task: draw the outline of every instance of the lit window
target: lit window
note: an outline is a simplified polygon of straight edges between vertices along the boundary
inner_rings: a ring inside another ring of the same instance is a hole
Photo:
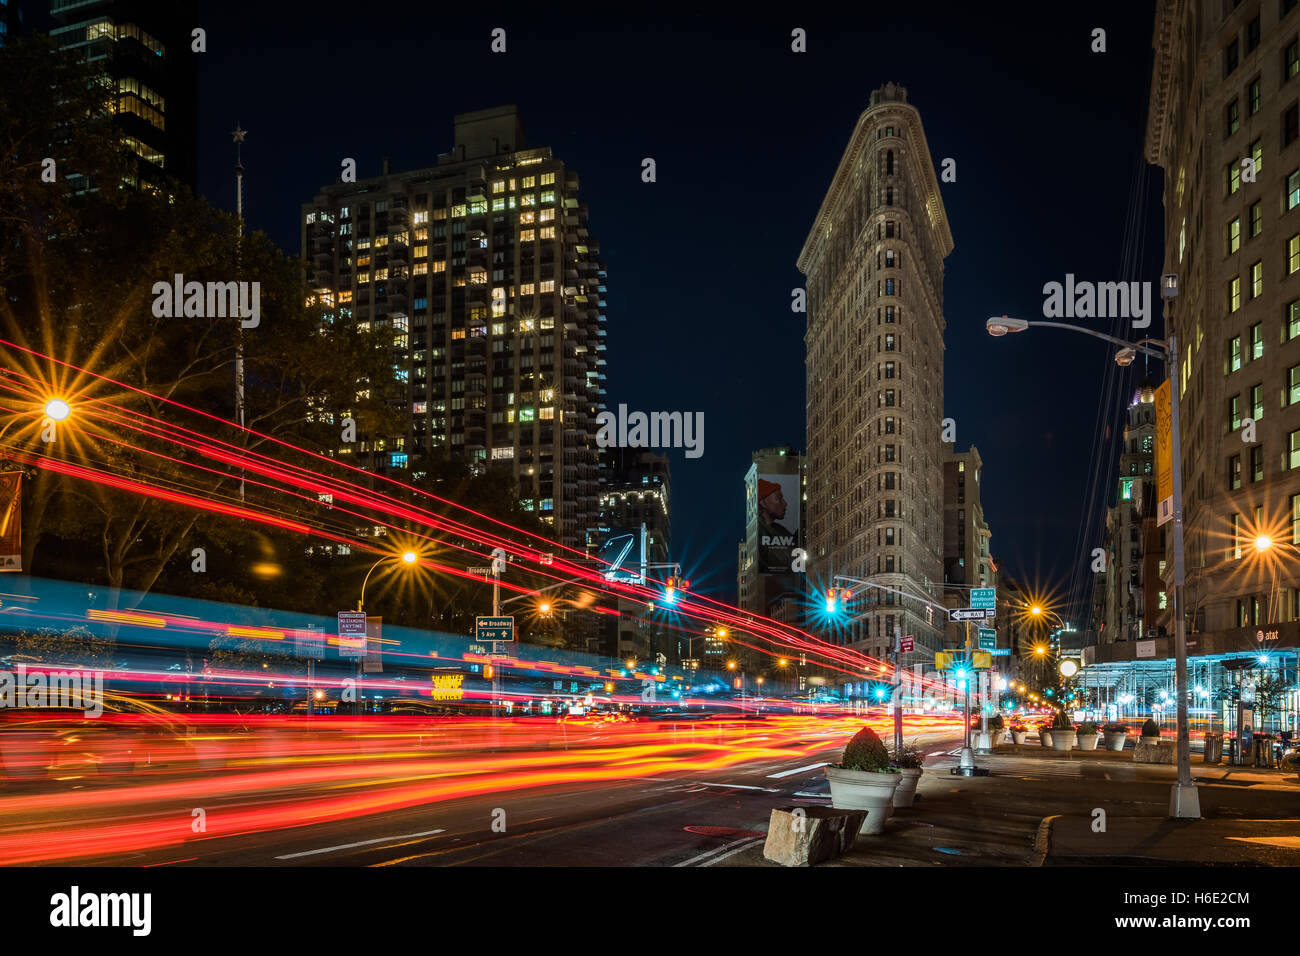
[[[549,226],[540,228],[540,239],[555,239],[555,226]]]
[[[1226,235],[1227,254],[1235,253],[1240,247],[1240,217],[1236,217],[1228,223],[1225,231]]]
[[[1229,313],[1233,313],[1240,308],[1241,296],[1241,282],[1240,277],[1234,277],[1228,281],[1227,288],[1227,308]]]
[[[545,280],[540,283],[540,292],[544,294],[547,293],[553,293],[555,290],[555,284],[554,280]]]
[[[412,267],[412,275],[424,275],[428,274],[428,261],[420,261],[414,263]]]
[[[519,237],[521,242],[535,241],[535,229],[525,229],[520,231]]]
[[[1288,239],[1288,275],[1292,274],[1300,270],[1300,234],[1296,234]]]
[[[555,172],[548,172],[546,173],[542,173],[540,179],[540,185],[551,185],[555,183]]]

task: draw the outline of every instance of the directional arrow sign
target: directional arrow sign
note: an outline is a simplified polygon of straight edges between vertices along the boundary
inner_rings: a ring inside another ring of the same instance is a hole
[[[993,616],[995,612],[989,609],[972,608],[970,609],[949,609],[949,621],[981,620],[987,617]]]
[[[996,630],[991,628],[984,628],[982,627],[977,630],[978,648],[986,650],[990,650],[996,647]]]
[[[485,616],[477,616],[476,621],[476,628],[475,639],[484,642],[514,641],[514,616],[495,617]]]
[[[970,593],[970,606],[973,608],[990,609],[995,609],[996,605],[996,588],[973,588]]]

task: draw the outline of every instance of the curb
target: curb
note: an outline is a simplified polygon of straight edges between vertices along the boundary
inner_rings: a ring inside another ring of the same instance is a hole
[[[1052,825],[1054,820],[1061,818],[1061,813],[1043,818],[1040,822],[1035,835],[1033,847],[1038,856],[1037,860],[1031,865],[1042,867],[1050,851]]]

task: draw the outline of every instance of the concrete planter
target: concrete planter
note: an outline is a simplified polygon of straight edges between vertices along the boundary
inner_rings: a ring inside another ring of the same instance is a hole
[[[898,772],[878,772],[847,770],[827,765],[825,771],[830,785],[833,807],[837,809],[866,810],[867,814],[859,833],[869,835],[881,833],[892,809],[894,793],[902,782],[902,774]]]
[[[1027,731],[1012,731],[1012,737],[1014,745],[1024,745],[1027,735]]]
[[[1095,733],[1093,734],[1077,734],[1077,741],[1079,749],[1087,751],[1096,750],[1100,735]]]
[[[1124,749],[1127,736],[1127,732],[1109,732],[1104,734],[1104,744],[1107,750],[1114,751],[1121,751]]]
[[[1001,745],[1005,738],[1006,731],[1003,729],[994,729],[990,731],[992,739],[992,746],[996,748],[997,746]]]
[[[903,807],[911,807],[914,801],[919,780],[922,774],[921,768],[901,768],[899,774],[902,778],[893,796],[892,806],[896,808]]]
[[[1072,729],[1058,729],[1054,728],[1050,733],[1051,739],[1051,746],[1054,751],[1068,751],[1074,748],[1076,740],[1076,732]]]
[[[1051,732],[1048,730],[1039,730],[1039,739],[1041,746],[1049,748],[1052,746],[1051,739]]]
[[[1134,748],[1134,761],[1139,763],[1172,764],[1176,763],[1176,753],[1175,740],[1163,740],[1157,737],[1140,737]]]

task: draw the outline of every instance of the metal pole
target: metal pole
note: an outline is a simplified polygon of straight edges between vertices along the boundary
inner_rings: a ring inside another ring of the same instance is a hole
[[[501,613],[500,592],[499,593],[500,567],[497,559],[494,555],[492,562],[493,582],[493,618],[499,617]],[[500,682],[499,665],[494,662],[493,669],[492,691],[493,695],[493,718],[500,718],[503,709],[500,700]],[[498,648],[498,641],[491,642],[493,659],[497,656]]]
[[[245,386],[242,317],[236,315],[235,399],[237,423],[242,430],[245,426]],[[237,193],[237,215],[238,231],[236,252],[237,256],[237,274],[242,260],[242,236],[244,225],[242,206],[242,189],[244,168],[242,164],[239,144],[243,142],[244,132],[238,129],[234,132],[237,156],[235,169]],[[239,492],[241,503],[245,497],[245,485],[244,476],[241,469]]]
[[[1175,668],[1177,704],[1177,742],[1178,778],[1171,791],[1169,817],[1174,818],[1200,819],[1198,792],[1191,779],[1187,696],[1188,690],[1185,613],[1184,608],[1185,569],[1181,461],[1181,444],[1179,410],[1178,353],[1176,331],[1169,335],[1168,364],[1171,419],[1171,458],[1173,505],[1174,509],[1173,522],[1174,574],[1173,605],[1175,620]]]

